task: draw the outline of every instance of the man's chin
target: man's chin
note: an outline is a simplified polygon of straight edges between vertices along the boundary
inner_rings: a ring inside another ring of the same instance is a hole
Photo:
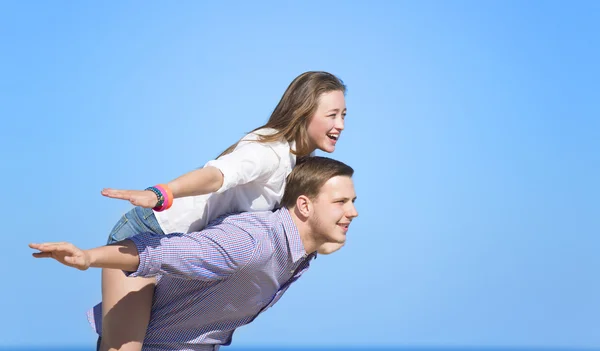
[[[344,243],[327,243],[325,244],[324,244],[317,250],[318,254],[327,255],[339,250],[340,249],[344,246]]]

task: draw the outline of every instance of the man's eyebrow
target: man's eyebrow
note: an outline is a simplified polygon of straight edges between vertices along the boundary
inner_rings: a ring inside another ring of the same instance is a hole
[[[352,198],[347,197],[339,196],[341,197],[337,197],[333,199],[333,201],[337,201],[342,200],[346,201],[351,200],[352,202],[356,201],[357,197],[356,196],[351,199]]]

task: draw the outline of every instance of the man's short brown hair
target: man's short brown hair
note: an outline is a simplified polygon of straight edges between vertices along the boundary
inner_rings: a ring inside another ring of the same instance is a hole
[[[343,176],[352,177],[354,170],[349,166],[339,161],[325,157],[314,156],[299,159],[296,166],[288,176],[285,191],[281,203],[281,207],[292,208],[296,203],[297,197],[304,195],[311,199],[316,198],[322,186],[330,179],[337,176]]]

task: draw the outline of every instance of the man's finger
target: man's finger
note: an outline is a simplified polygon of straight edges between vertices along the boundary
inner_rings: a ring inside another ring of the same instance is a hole
[[[64,261],[70,264],[76,263],[76,261],[74,257],[72,256],[65,256],[64,259]]]
[[[52,254],[50,253],[45,252],[42,252],[38,253],[33,253],[32,256],[36,258],[52,258]]]
[[[50,247],[54,245],[67,244],[66,242],[48,242],[46,243],[30,243],[29,246],[31,248],[38,249]]]
[[[63,242],[61,243],[47,243],[39,244],[32,246],[34,248],[43,252],[44,252],[66,251],[71,252],[75,250],[75,248],[72,244]]]

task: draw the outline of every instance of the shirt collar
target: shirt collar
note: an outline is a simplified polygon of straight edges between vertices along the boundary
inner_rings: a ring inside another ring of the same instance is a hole
[[[292,219],[288,209],[286,208],[280,208],[276,213],[281,222],[283,226],[284,232],[287,239],[288,244],[292,258],[293,262],[296,263],[300,260],[308,256],[306,252],[303,244],[301,240],[299,232],[297,228]]]

